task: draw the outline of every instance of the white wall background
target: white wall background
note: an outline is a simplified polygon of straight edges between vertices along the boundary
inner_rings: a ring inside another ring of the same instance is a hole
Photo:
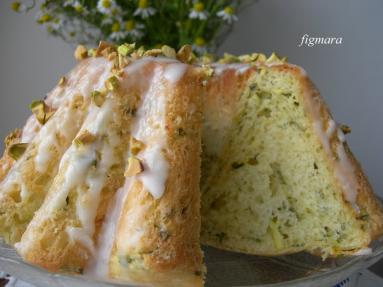
[[[364,168],[376,192],[383,196],[383,178],[382,174],[383,160],[383,129],[383,51],[383,0],[260,0],[257,4],[243,11],[233,33],[227,39],[219,52],[246,53],[254,51],[262,51],[268,53],[275,51],[279,54],[288,56],[289,60],[304,67],[319,88],[338,122],[350,124],[353,132],[348,137],[349,144]],[[22,126],[29,113],[28,104],[34,99],[40,98],[55,85],[60,76],[73,67],[72,47],[55,38],[49,37],[44,30],[34,23],[34,15],[21,15],[13,13],[9,8],[10,0],[1,0],[0,6],[0,139],[4,137],[13,128]],[[313,36],[334,36],[343,37],[343,44],[339,46],[297,47],[302,35],[306,33]]]

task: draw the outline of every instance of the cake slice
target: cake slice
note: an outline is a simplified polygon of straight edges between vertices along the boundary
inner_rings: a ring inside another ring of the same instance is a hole
[[[106,88],[92,92],[91,101],[82,126],[61,160],[58,172],[41,207],[36,213],[16,247],[24,260],[52,271],[75,272],[106,280],[112,279],[153,284],[159,286],[202,286],[204,270],[199,242],[200,224],[199,194],[201,109],[200,76],[199,70],[173,59],[158,57],[140,57],[140,51],[136,51],[127,58],[123,48],[131,49],[127,44],[121,48],[109,47],[103,56],[114,63],[107,80],[101,84]]]
[[[56,174],[61,157],[81,126],[89,101],[90,90],[96,87],[100,78],[104,77],[109,70],[107,66],[100,66],[100,59],[89,59],[77,66],[48,96],[44,101],[36,101],[31,105],[35,115],[29,118],[23,131],[17,131],[10,135],[6,144],[6,152],[0,162],[2,170],[0,188],[0,234],[7,243],[14,243],[18,241],[35,212],[40,206]]]
[[[254,55],[239,58],[252,63],[214,64],[214,75],[207,86],[204,104],[204,121],[203,140],[204,146],[201,189],[202,193],[202,242],[220,248],[260,255],[277,255],[302,251],[320,254],[324,257],[355,253],[368,246],[371,241],[383,232],[383,215],[381,207],[360,167],[347,146],[344,133],[347,129],[337,124],[315,88],[301,68],[281,61],[273,54],[267,61],[263,55]]]

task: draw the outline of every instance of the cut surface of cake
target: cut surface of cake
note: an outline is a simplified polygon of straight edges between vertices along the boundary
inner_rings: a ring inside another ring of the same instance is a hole
[[[204,147],[201,184],[202,198],[202,242],[215,247],[260,255],[276,255],[304,251],[320,254],[324,257],[355,253],[364,248],[378,235],[382,234],[383,222],[382,210],[358,164],[347,146],[342,128],[336,124],[319,94],[301,68],[285,63],[273,55],[268,60],[262,59],[252,64],[213,64],[214,74],[207,87],[204,103],[204,120],[203,141]]]

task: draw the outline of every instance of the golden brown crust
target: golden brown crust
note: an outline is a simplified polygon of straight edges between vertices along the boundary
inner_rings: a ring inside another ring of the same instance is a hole
[[[15,161],[10,155],[9,157],[9,147],[14,144],[20,143],[22,132],[20,129],[16,129],[9,134],[4,141],[4,151],[3,155],[0,160],[0,181],[2,181]]]
[[[156,282],[160,286],[168,282],[165,286],[202,286],[204,269],[202,265],[202,254],[199,243],[200,223],[200,197],[199,192],[200,162],[201,144],[200,146],[201,105],[199,77],[194,69],[188,68],[185,74],[175,86],[167,91],[166,124],[167,144],[164,153],[168,166],[168,171],[164,194],[159,199],[155,199],[143,186],[139,180],[134,179],[122,209],[117,232],[117,244],[114,249],[114,256],[124,256],[130,260],[130,265],[123,267],[121,261],[111,266],[112,276],[118,278],[132,278],[139,282]],[[138,227],[145,230],[137,243],[124,250],[118,244],[119,240],[128,240]],[[135,264],[143,267],[127,267]],[[137,220],[132,219],[132,213]]]

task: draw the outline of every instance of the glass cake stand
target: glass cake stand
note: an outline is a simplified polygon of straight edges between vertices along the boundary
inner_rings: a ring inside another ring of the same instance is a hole
[[[321,258],[305,253],[274,257],[261,257],[219,250],[209,247],[204,247],[206,264],[208,269],[206,287],[243,286],[271,287],[288,286],[301,287],[305,286],[316,287],[331,287],[344,280],[349,281],[348,285],[340,284],[336,286],[352,286],[348,277],[358,271],[368,267],[383,257],[383,238],[372,243],[370,247],[372,252],[366,255],[344,257],[322,261]],[[0,269],[22,280],[40,287],[66,286],[71,287],[92,287],[96,286],[103,287],[121,286],[121,285],[96,281],[83,275],[71,276],[50,273],[22,261],[20,257],[12,247],[0,243]],[[139,285],[123,284],[127,286],[141,286]]]

